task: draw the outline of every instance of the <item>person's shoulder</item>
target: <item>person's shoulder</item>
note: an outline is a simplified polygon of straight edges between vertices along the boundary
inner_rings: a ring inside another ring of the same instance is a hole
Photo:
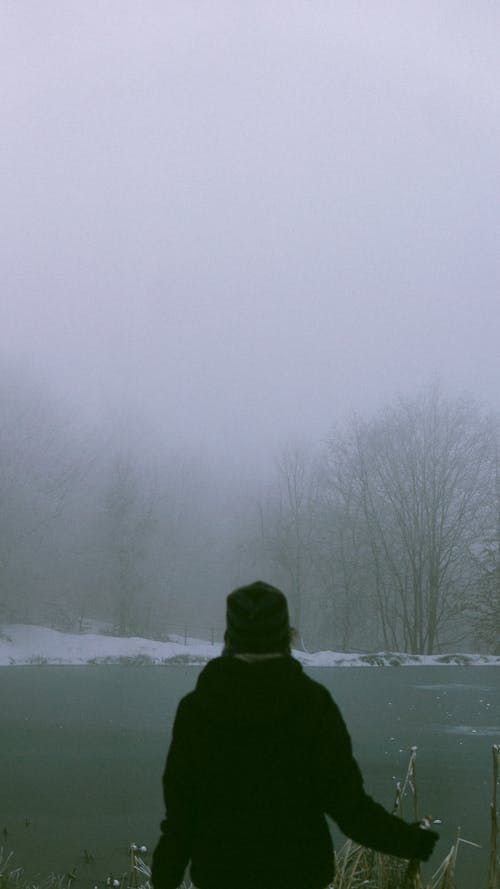
[[[175,720],[177,724],[189,721],[196,709],[196,691],[193,689],[181,698],[178,703],[176,713]]]
[[[303,671],[303,683],[304,693],[312,708],[314,708],[317,714],[335,721],[343,721],[342,713],[338,705],[328,689],[320,682],[313,679]]]
[[[324,702],[332,700],[331,694],[325,686],[318,681],[313,679],[306,673],[302,670],[302,681],[309,694],[319,700]]]
[[[327,688],[320,682],[315,680],[306,673],[298,661],[294,661],[300,666],[300,674],[297,670],[297,679],[303,694],[310,702],[315,704],[321,708],[327,707],[334,703],[331,695]]]

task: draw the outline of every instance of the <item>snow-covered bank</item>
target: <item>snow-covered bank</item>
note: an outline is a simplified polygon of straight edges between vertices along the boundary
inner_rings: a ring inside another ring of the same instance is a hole
[[[160,642],[137,637],[125,638],[96,634],[69,634],[38,626],[15,624],[0,626],[0,666],[50,664],[72,664],[76,665],[114,663],[149,664],[161,665],[184,664],[201,665],[220,654],[220,645],[213,645],[203,640],[188,638],[186,645],[180,637],[171,636],[170,641]],[[310,653],[294,650],[294,656],[305,665],[322,667],[343,666],[487,665],[500,666],[500,656],[461,653],[426,656],[391,653],[352,654],[340,652],[325,651]]]

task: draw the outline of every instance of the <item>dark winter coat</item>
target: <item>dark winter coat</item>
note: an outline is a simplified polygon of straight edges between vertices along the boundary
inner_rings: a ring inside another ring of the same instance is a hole
[[[365,793],[361,773],[352,753],[350,737],[340,712],[326,688],[306,676],[300,664],[290,656],[250,664],[231,656],[212,659],[200,674],[195,690],[180,700],[163,779],[166,817],[161,826],[162,834],[153,856],[152,881],[155,889],[173,889],[179,885],[190,862],[192,882],[202,889],[320,889],[332,880],[334,871],[333,850],[325,813],[331,816],[346,835],[363,845],[405,858],[419,857],[421,830],[388,813]]]

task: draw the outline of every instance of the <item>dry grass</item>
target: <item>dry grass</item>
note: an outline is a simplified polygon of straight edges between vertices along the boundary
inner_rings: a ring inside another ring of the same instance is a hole
[[[403,862],[398,859],[368,850],[348,840],[337,855],[337,872],[332,889],[406,889],[455,889],[455,877],[458,852],[461,844],[477,845],[462,838],[458,832],[457,839],[428,882],[424,883],[421,866],[417,861]],[[500,757],[500,745],[493,745],[493,799],[491,805],[490,859],[488,881],[484,889],[500,889],[500,864],[498,858],[498,829],[497,792]],[[413,820],[420,820],[416,775],[416,748],[412,748],[407,771],[403,784],[398,784],[393,811],[403,817],[403,802],[409,798]],[[430,824],[429,819],[423,820]]]

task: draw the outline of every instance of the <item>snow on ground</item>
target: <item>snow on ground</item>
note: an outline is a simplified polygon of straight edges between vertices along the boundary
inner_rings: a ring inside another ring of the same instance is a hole
[[[137,637],[123,638],[95,633],[69,634],[38,626],[14,624],[0,626],[0,666],[51,664],[72,664],[77,665],[110,663],[171,665],[176,664],[203,664],[220,654],[222,647],[200,639],[188,638],[185,645],[183,637],[171,636],[168,641],[162,642]],[[396,653],[378,653],[356,654],[327,651],[310,653],[294,650],[293,655],[306,666],[404,666],[427,665],[500,665],[500,656],[473,654],[449,654],[429,656],[421,656]]]

